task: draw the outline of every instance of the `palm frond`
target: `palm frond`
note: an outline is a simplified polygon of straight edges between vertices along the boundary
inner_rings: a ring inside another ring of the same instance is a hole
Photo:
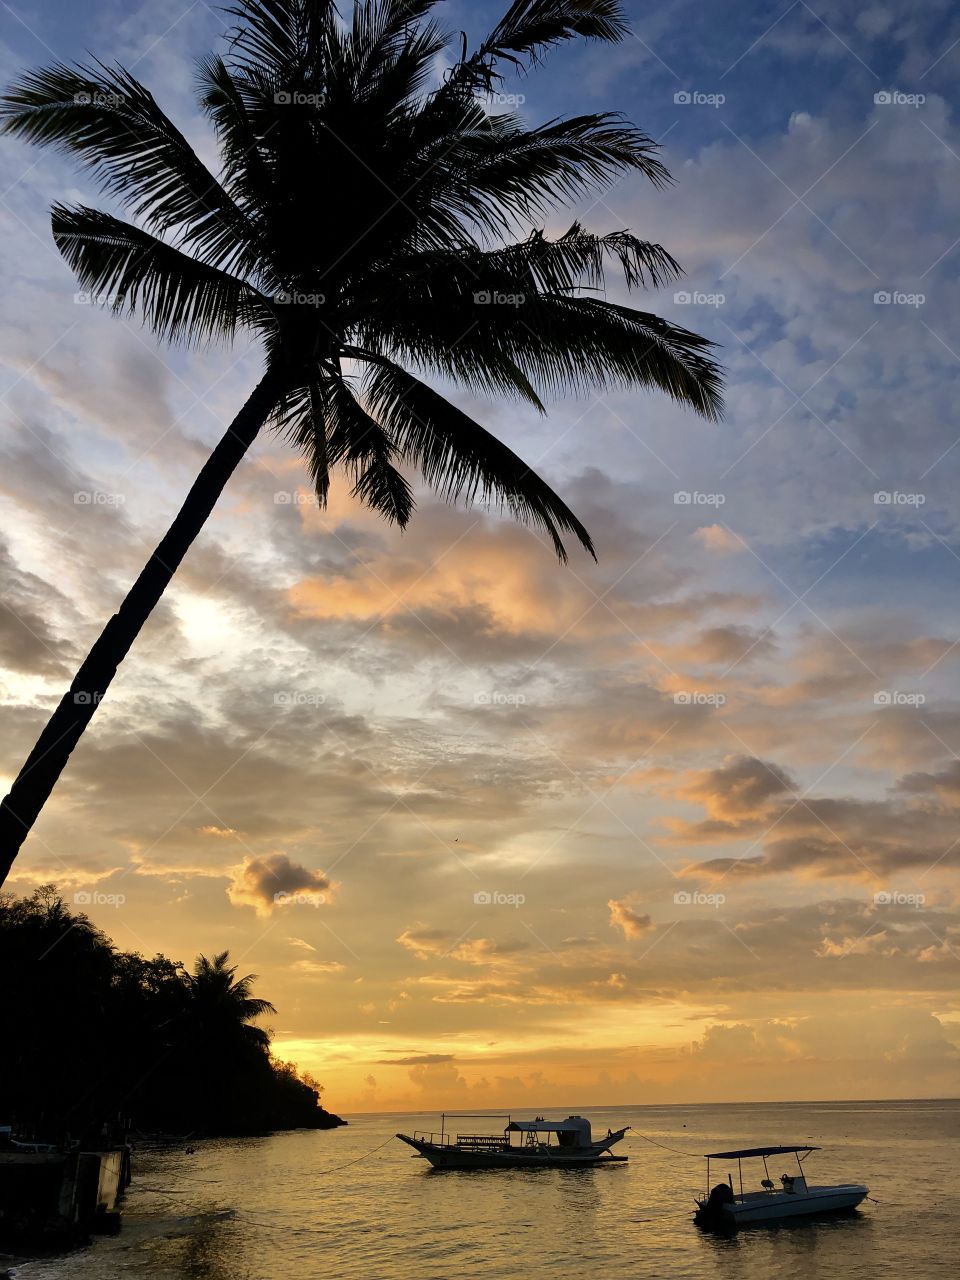
[[[118,312],[141,313],[143,321],[162,339],[189,344],[232,337],[240,325],[269,324],[270,314],[265,302],[247,283],[184,253],[147,232],[105,212],[82,206],[57,205],[52,210],[52,229],[55,242],[91,302],[99,302]]]
[[[614,113],[601,113],[551,121],[531,130],[506,115],[488,118],[438,143],[431,159],[433,168],[423,181],[435,200],[450,204],[462,216],[477,223],[487,232],[502,233],[513,226],[551,213],[559,203],[577,199],[593,191],[603,190],[623,172],[640,172],[657,188],[673,181],[657,154],[658,144]]]
[[[499,78],[496,66],[499,61],[506,61],[520,71],[539,62],[548,49],[576,37],[614,43],[623,39],[628,29],[622,5],[616,0],[516,0],[475,53],[468,57],[464,54],[448,75],[446,82],[438,92],[438,99],[490,90]]]
[[[484,44],[491,56],[526,55],[536,58],[547,48],[575,37],[618,43],[627,34],[628,26],[622,5],[616,0],[515,0]]]
[[[256,234],[241,212],[158,105],[150,92],[122,67],[110,69],[98,63],[91,67],[59,64],[27,74],[0,98],[0,125],[5,133],[77,155],[106,192],[119,200],[148,227],[161,233],[177,229],[183,245],[192,249],[213,265],[244,271],[256,270]]]
[[[568,558],[561,534],[572,533],[590,554],[596,556],[589,534],[558,495],[503,443],[433,389],[390,361],[375,359],[370,362],[364,386],[370,408],[391,437],[400,457],[417,467],[427,484],[448,501],[480,499],[508,509],[517,520],[538,526],[547,533],[561,562]]]
[[[239,206],[252,225],[258,226],[261,222],[273,188],[272,175],[262,152],[262,136],[250,111],[249,92],[242,77],[233,75],[219,55],[209,55],[198,62],[196,84],[201,108],[214,124],[220,149],[224,187],[229,195]]]
[[[396,466],[398,451],[382,425],[365,410],[341,374],[327,371],[325,376],[290,397],[274,417],[275,424],[305,456],[320,506],[327,504],[330,468],[341,464],[353,479],[352,495],[404,529],[415,509],[410,484]]]
[[[597,298],[578,296],[581,288],[604,288],[607,259],[615,261],[627,285],[660,285],[676,277],[680,267],[665,250],[622,231],[597,237],[576,224],[554,241],[537,232],[523,242],[492,251],[462,250],[420,255],[409,272],[397,271],[393,289],[384,288],[377,308],[371,307],[355,329],[357,346],[466,384],[479,392],[517,392],[516,373],[536,391],[560,392],[571,387],[582,390],[654,385],[711,420],[722,415],[722,373],[711,355],[715,344],[657,316]]]
[[[238,20],[230,33],[231,59],[237,66],[263,70],[278,78],[278,88],[302,70],[318,51],[324,49],[336,18],[335,0],[237,0],[236,4],[226,8],[226,12]]]

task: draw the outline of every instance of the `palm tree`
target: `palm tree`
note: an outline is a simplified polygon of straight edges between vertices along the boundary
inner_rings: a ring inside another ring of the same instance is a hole
[[[506,446],[422,379],[437,376],[480,393],[513,395],[544,411],[541,395],[574,388],[654,387],[709,418],[719,417],[721,376],[706,339],[657,317],[598,297],[611,263],[628,286],[661,286],[681,270],[666,250],[626,232],[594,235],[578,223],[552,239],[537,226],[553,210],[634,170],[659,187],[670,180],[652,140],[616,113],[577,115],[529,128],[516,112],[491,108],[501,66],[531,69],[551,47],[572,38],[619,41],[628,29],[618,0],[517,0],[474,53],[463,43],[439,85],[433,70],[453,45],[429,14],[438,0],[356,0],[350,24],[341,21],[332,0],[235,0],[237,24],[226,59],[212,55],[199,64],[199,99],[216,132],[223,160],[219,179],[208,171],[144,86],[120,66],[59,64],[27,74],[0,99],[0,122],[5,132],[76,155],[135,221],[85,206],[54,206],[53,238],[84,289],[110,298],[115,311],[138,315],[162,340],[198,344],[250,330],[263,343],[264,374],[203,467],[169,530],[85,659],[0,807],[0,884],[124,658],[244,454],[268,422],[304,453],[320,505],[326,501],[332,468],[345,469],[357,498],[402,528],[415,508],[405,465],[447,500],[487,501],[545,532],[562,561],[566,534],[593,554],[590,536],[564,502]]]
[[[198,956],[192,973],[187,979],[189,1020],[194,1034],[215,1044],[240,1039],[265,1051],[269,1045],[269,1033],[248,1024],[263,1015],[277,1011],[269,1001],[251,996],[251,989],[258,976],[251,974],[241,978],[236,978],[237,966],[229,964],[229,952],[225,950],[209,960],[203,955]]]

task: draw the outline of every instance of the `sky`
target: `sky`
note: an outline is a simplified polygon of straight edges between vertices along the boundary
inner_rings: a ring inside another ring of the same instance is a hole
[[[665,246],[686,268],[681,283],[635,301],[717,341],[728,378],[726,420],[712,425],[648,392],[553,399],[543,419],[524,406],[454,394],[562,492],[596,540],[598,564],[577,550],[563,567],[540,536],[486,510],[445,506],[418,489],[418,515],[403,535],[356,506],[343,479],[318,511],[302,460],[271,434],[256,443],[135,647],[25,847],[8,887],[23,894],[52,881],[122,947],[190,962],[225,948],[273,1003],[276,1052],[321,1078],[334,1111],[956,1095],[960,1060],[960,832],[960,517],[958,513],[960,310],[960,12],[948,3],[630,1],[632,32],[620,45],[560,49],[532,77],[504,82],[531,123],[577,111],[621,110],[658,141],[675,184],[660,192],[632,176],[548,222],[554,234],[578,217],[596,231],[627,229]],[[7,139],[0,144],[0,398],[0,785],[8,786],[78,663],[168,525],[199,467],[259,376],[254,346],[172,353],[138,325],[88,306],[50,240],[48,208],[56,199],[104,204],[91,181],[62,158]],[[194,59],[223,44],[226,15],[203,1],[0,0],[0,79],[57,59],[117,59],[142,79],[212,167],[216,149],[191,94]],[[479,36],[501,11],[488,3],[438,5],[443,24]]]

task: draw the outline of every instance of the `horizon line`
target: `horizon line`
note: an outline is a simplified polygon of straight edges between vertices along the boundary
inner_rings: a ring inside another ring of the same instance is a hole
[[[570,1115],[577,1106],[582,1110],[599,1111],[626,1109],[699,1108],[741,1106],[812,1106],[851,1103],[859,1104],[900,1102],[907,1103],[960,1102],[960,1095],[907,1097],[898,1096],[869,1098],[797,1099],[747,1099],[735,1101],[704,1102],[590,1104],[560,1104],[537,1108],[539,1112],[566,1110]],[[390,1108],[369,1111],[350,1110],[342,1113],[356,1116],[395,1115],[445,1115],[484,1118],[462,1108],[441,1108],[410,1109]],[[502,1110],[491,1110],[487,1118],[496,1118],[531,1109],[528,1103],[520,1107],[507,1107]]]

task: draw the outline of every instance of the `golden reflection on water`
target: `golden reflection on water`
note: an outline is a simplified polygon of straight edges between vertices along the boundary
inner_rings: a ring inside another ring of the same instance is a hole
[[[624,1123],[689,1155],[674,1154],[649,1145],[635,1133],[621,1145],[630,1162],[603,1169],[463,1172],[433,1172],[398,1142],[373,1150],[410,1121],[396,1116],[359,1116],[348,1128],[326,1133],[296,1132],[263,1139],[199,1143],[196,1152],[139,1153],[122,1233],[68,1257],[23,1263],[17,1280],[114,1280],[125,1273],[149,1280],[368,1280],[514,1280],[560,1280],[578,1273],[727,1280],[768,1280],[772,1275],[826,1277],[835,1280],[940,1278],[953,1251],[952,1147],[960,1133],[960,1102],[629,1108],[585,1112],[598,1128]],[[793,1142],[823,1145],[812,1168],[814,1182],[865,1180],[879,1201],[848,1217],[744,1229],[731,1238],[702,1234],[692,1225],[693,1195],[703,1189],[704,1163],[699,1154],[720,1145]]]

